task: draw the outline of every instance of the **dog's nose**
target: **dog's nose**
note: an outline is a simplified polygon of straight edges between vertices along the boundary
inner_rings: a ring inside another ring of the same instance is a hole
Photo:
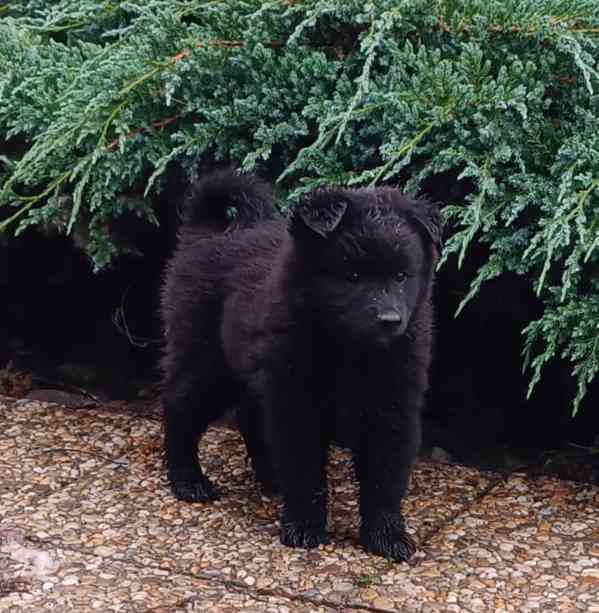
[[[385,311],[387,312],[380,313],[377,317],[380,323],[385,326],[391,328],[396,327],[401,325],[402,321],[402,317],[398,312],[394,311]]]
[[[379,323],[379,329],[383,339],[388,342],[402,335],[405,330],[405,323],[400,313],[394,310],[389,310],[378,314],[377,319]]]

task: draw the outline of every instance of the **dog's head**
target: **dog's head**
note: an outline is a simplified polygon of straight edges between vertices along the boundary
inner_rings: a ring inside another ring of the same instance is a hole
[[[441,244],[442,226],[438,208],[427,200],[411,198],[392,188],[353,190],[320,189],[300,202],[293,212],[290,231],[300,249],[302,261],[306,266],[303,284],[306,306],[326,329],[354,342],[382,347],[387,347],[407,332],[414,311],[423,300],[428,300],[433,273]]]

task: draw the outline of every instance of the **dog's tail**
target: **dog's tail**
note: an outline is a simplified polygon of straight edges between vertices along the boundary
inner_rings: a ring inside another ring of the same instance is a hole
[[[249,227],[260,221],[276,218],[277,212],[271,187],[254,175],[243,175],[230,168],[228,169],[215,171],[206,176],[193,186],[187,196],[184,210],[183,221],[185,226],[203,226],[215,232]]]

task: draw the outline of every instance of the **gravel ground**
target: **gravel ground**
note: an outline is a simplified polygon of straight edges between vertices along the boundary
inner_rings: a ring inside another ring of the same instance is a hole
[[[136,611],[142,612],[201,611],[294,612],[369,611],[428,612],[581,611],[599,613],[599,488],[565,481],[514,474],[508,478],[463,467],[420,461],[404,508],[408,525],[420,548],[411,563],[395,564],[367,554],[356,545],[358,523],[356,490],[347,453],[334,449],[330,472],[331,491],[330,544],[311,551],[286,549],[278,543],[278,501],[261,496],[255,488],[238,433],[226,427],[211,428],[199,448],[207,472],[226,494],[213,505],[179,503],[170,495],[161,468],[160,422],[150,414],[144,416],[94,409],[67,409],[55,404],[0,398],[0,611]]]

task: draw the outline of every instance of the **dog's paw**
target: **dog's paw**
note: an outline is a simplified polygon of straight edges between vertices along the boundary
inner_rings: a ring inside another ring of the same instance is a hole
[[[327,542],[327,535],[325,527],[317,526],[307,521],[295,521],[285,520],[281,522],[280,541],[284,546],[311,549]]]
[[[207,477],[203,476],[192,479],[171,478],[170,483],[171,489],[175,496],[180,500],[190,502],[207,502],[217,500],[220,496],[220,492]]]
[[[398,515],[392,515],[390,516],[385,516],[374,522],[368,523],[361,528],[361,542],[369,552],[386,558],[395,561],[408,561],[417,550],[416,544],[406,531],[403,519]]]

